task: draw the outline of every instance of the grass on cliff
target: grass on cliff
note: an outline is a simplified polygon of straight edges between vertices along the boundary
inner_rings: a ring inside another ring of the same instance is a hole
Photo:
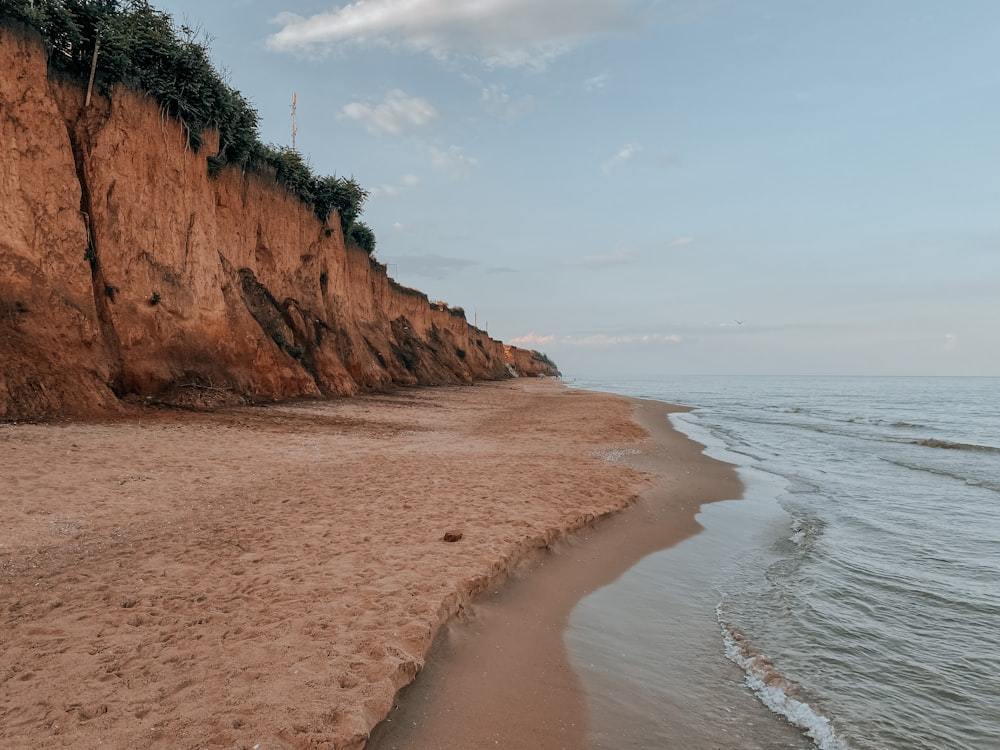
[[[369,193],[352,178],[316,175],[296,150],[264,144],[259,140],[259,113],[241,93],[231,87],[210,62],[208,40],[197,30],[175,25],[171,16],[142,0],[0,0],[0,23],[20,22],[37,30],[43,38],[52,67],[76,77],[85,85],[98,42],[96,83],[106,92],[117,82],[151,95],[166,111],[185,125],[192,148],[200,149],[205,129],[217,129],[220,139],[219,151],[208,160],[213,176],[227,165],[260,172],[272,171],[279,183],[312,208],[320,221],[326,222],[333,209],[337,211],[345,238],[372,254],[375,249],[375,235],[359,218]]]

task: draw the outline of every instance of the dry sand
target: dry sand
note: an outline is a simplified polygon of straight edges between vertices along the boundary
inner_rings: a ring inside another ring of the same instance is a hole
[[[524,380],[467,387],[404,390],[394,394],[201,414],[151,411],[109,424],[0,425],[0,746],[6,748],[69,747],[255,748],[361,748],[373,726],[392,708],[394,693],[420,670],[435,633],[451,616],[468,614],[474,594],[493,591],[505,576],[579,528],[629,505],[643,489],[650,498],[599,533],[620,551],[597,556],[584,590],[647,552],[695,530],[694,502],[730,495],[736,477],[710,472],[698,446],[675,434],[651,438],[632,418],[633,403],[617,397],[569,390],[555,381]],[[582,718],[572,674],[562,674],[570,706],[562,713],[533,700],[534,714]],[[658,480],[627,465],[626,458],[661,472]],[[566,542],[567,554],[540,558],[552,562],[591,545]],[[448,531],[462,532],[457,543],[442,540]],[[540,649],[555,653],[558,672],[561,644]]]

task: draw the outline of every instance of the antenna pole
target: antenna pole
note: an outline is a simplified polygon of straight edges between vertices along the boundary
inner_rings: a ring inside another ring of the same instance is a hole
[[[85,99],[84,108],[89,107],[91,100],[95,78],[98,55],[100,44],[100,40],[98,37],[95,41],[87,90]],[[31,7],[34,7],[33,2]]]

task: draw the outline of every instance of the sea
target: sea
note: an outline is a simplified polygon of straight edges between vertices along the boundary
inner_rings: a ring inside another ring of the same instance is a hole
[[[900,750],[1000,750],[1000,377],[789,377],[671,376],[622,379],[567,379],[568,385],[685,405],[693,410],[669,417],[676,428],[706,446],[706,454],[735,465],[745,486],[744,496],[702,506],[697,517],[705,530],[673,547],[648,556],[612,584],[589,594],[573,611],[565,638],[571,661],[588,694],[593,748]]]

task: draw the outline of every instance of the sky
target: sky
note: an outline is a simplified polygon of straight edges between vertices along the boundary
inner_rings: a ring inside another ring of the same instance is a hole
[[[466,310],[468,318],[499,340],[546,352],[569,378],[670,374],[1000,375],[1000,3],[990,0],[398,0],[216,1],[154,0],[154,5],[210,37],[213,61],[260,112],[262,141],[291,145],[291,98],[296,92],[297,147],[318,174],[353,176],[371,192],[363,218],[377,234],[377,257],[396,281]]]

